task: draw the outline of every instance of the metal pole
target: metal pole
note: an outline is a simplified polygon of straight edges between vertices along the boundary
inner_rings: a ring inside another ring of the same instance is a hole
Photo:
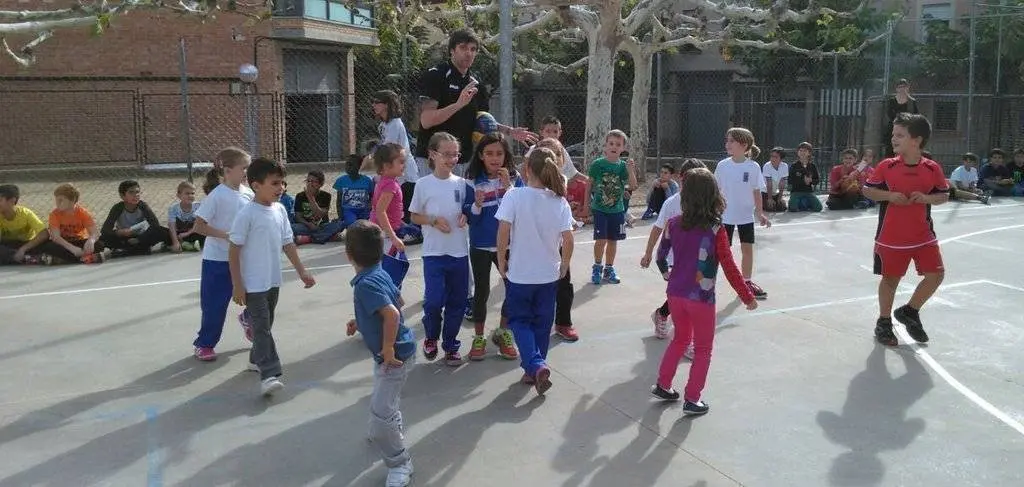
[[[659,168],[662,163],[662,125],[663,89],[662,52],[656,53],[656,80],[657,84],[656,99],[657,104],[656,111],[657,116],[656,119],[656,156]]]
[[[1002,57],[1003,35],[1004,30],[1003,19],[1004,11],[1001,7],[998,12],[998,32],[996,58],[996,69],[994,94],[997,96],[1000,94],[1001,86],[1002,67],[1001,66]],[[1005,6],[1005,0],[1000,0],[1000,7]]]
[[[259,157],[258,138],[256,131],[256,122],[255,87],[255,83],[244,83],[245,95],[245,103],[246,107],[244,123],[248,149],[249,153],[255,157]]]
[[[894,28],[894,20],[888,20],[888,34],[886,38],[884,65],[884,75],[882,90],[883,101],[887,98],[891,75],[891,64],[892,44],[892,40]]]
[[[833,92],[831,97],[832,131],[832,158],[834,163],[836,158],[837,148],[837,127],[839,119],[839,115],[838,111],[839,107],[838,99],[839,95],[839,85],[838,54],[833,56]]]
[[[973,102],[975,86],[975,65],[976,43],[976,27],[977,1],[973,0],[971,7],[969,61],[969,82],[967,103],[966,142],[967,151],[972,148],[973,129]]]
[[[179,58],[180,80],[181,109],[180,128],[185,144],[185,160],[188,173],[188,181],[193,182],[193,163],[191,143],[190,119],[189,100],[188,95],[189,91],[188,82],[185,37],[179,37]]]
[[[500,52],[499,74],[500,82],[500,96],[501,118],[507,125],[515,125],[513,119],[512,89],[514,64],[513,53],[513,39],[512,0],[500,0],[499,32]]]

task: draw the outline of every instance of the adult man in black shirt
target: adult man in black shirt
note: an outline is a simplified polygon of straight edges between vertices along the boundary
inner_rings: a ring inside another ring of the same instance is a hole
[[[448,44],[450,59],[429,69],[421,79],[421,103],[420,124],[416,152],[422,175],[425,168],[425,160],[428,156],[428,141],[435,132],[443,131],[451,134],[460,140],[460,152],[459,163],[455,170],[456,174],[462,175],[466,166],[472,157],[473,145],[472,135],[478,111],[490,111],[489,104],[490,93],[480,82],[478,74],[471,70],[480,45],[479,39],[469,30],[457,30],[450,35]],[[521,142],[535,143],[539,137],[525,128],[514,128],[498,123],[499,131]]]

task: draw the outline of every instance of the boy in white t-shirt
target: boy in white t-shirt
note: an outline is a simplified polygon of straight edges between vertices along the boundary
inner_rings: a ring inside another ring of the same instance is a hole
[[[765,181],[766,191],[762,193],[763,207],[764,211],[771,212],[783,212],[787,210],[788,203],[784,198],[784,192],[788,181],[789,169],[789,165],[783,161],[785,154],[783,147],[774,147],[770,153],[770,160],[763,165],[762,172]]]
[[[726,202],[726,208],[721,218],[732,244],[734,232],[738,229],[742,259],[741,267],[743,276],[755,297],[760,300],[767,299],[767,293],[751,280],[753,268],[753,245],[755,241],[754,227],[755,217],[762,226],[770,226],[770,222],[763,211],[761,195],[767,190],[760,165],[751,159],[758,156],[760,150],[755,144],[753,134],[745,128],[735,127],[727,130],[726,143],[726,151],[731,156],[717,163],[714,173]]]
[[[445,132],[436,132],[428,142],[428,164],[433,173],[418,180],[409,207],[413,223],[421,225],[423,232],[422,254],[424,281],[423,321],[425,333],[423,351],[427,360],[433,360],[438,354],[438,340],[442,339],[441,347],[445,353],[445,362],[451,366],[462,365],[458,335],[467,304],[470,277],[469,266],[469,246],[467,218],[463,212],[463,203],[467,196],[468,186],[463,178],[452,173],[460,155],[460,146],[457,138]]]
[[[965,201],[978,201],[987,205],[989,204],[989,194],[977,187],[978,177],[978,173],[977,169],[978,159],[977,155],[967,151],[963,156],[962,160],[963,164],[955,169],[949,178],[950,196],[958,200]]]
[[[258,158],[247,169],[247,180],[254,193],[254,198],[239,211],[230,229],[228,258],[235,304],[246,307],[253,333],[252,345],[249,355],[249,370],[258,371],[261,376],[261,393],[268,397],[284,387],[280,379],[282,369],[271,332],[282,279],[281,252],[286,254],[307,289],[315,284],[315,280],[307,271],[299,258],[287,212],[279,202],[284,186],[285,170],[280,163],[268,159]]]

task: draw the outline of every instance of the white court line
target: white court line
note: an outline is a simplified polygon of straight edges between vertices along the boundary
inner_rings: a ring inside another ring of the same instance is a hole
[[[1024,425],[1014,419],[981,397],[954,377],[925,350],[912,339],[903,328],[894,327],[894,331],[899,335],[901,340],[908,343],[911,348],[920,358],[952,387],[984,410],[1015,430],[1024,436]]]
[[[912,339],[903,328],[894,327],[894,331],[899,335],[901,340],[909,344],[910,348],[936,373],[952,387],[984,410],[1015,430],[1024,436],[1024,425],[990,403],[954,377],[923,348]],[[948,238],[938,241],[940,245],[979,235],[1018,228],[1024,228],[1024,224],[1009,226],[973,232]],[[987,280],[983,280],[984,283],[1019,291],[1024,292],[1023,288]]]
[[[199,282],[200,278],[187,278],[183,279],[102,287],[9,295],[0,295],[0,301],[27,298],[63,295],[71,295],[118,290],[150,287],[188,283]],[[817,220],[774,224],[773,227],[800,226],[818,224],[831,224],[856,220],[877,219],[877,215],[865,215],[834,220]],[[933,210],[932,214],[955,211],[966,211],[989,210],[1017,206],[1024,206],[1024,203],[1014,203],[995,206],[975,206],[963,208]],[[982,234],[1024,227],[1024,225],[1016,225],[973,232],[944,240],[939,243],[950,242]],[[351,264],[339,264],[310,267],[307,270],[326,270],[351,267]],[[630,237],[625,240],[647,240],[649,235],[637,235]],[[592,244],[594,240],[577,240],[574,245]],[[420,257],[409,257],[410,261],[422,260]],[[294,272],[294,269],[288,268],[284,272]]]

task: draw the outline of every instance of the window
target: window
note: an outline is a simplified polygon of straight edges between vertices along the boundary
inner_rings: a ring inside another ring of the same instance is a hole
[[[958,130],[959,120],[959,101],[935,101],[933,117],[934,123],[934,129],[938,131],[954,131]]]
[[[321,19],[371,28],[373,27],[373,10],[371,6],[365,2],[355,2],[355,9],[350,9],[346,0],[304,0],[305,7],[304,12],[304,17]]]
[[[921,42],[929,43],[933,41],[929,31],[934,28],[949,28],[953,15],[952,3],[936,3],[936,4],[921,5],[921,17],[919,37]]]

